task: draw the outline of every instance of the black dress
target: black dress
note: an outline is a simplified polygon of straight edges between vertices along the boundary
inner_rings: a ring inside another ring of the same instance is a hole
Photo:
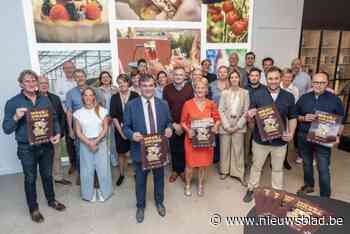
[[[123,107],[123,105],[121,97],[119,92],[111,97],[110,108],[110,117],[113,119],[117,119],[122,126],[123,122],[123,113],[124,107],[126,103],[135,98],[139,96],[136,92],[130,90],[130,94],[128,99],[124,105]],[[115,133],[116,151],[119,153],[123,154],[127,153],[130,149],[130,141],[128,140],[123,139],[118,130],[116,129],[115,128]]]

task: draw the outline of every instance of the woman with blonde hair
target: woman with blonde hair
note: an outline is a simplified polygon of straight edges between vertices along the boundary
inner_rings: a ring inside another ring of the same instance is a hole
[[[204,196],[204,179],[207,167],[213,163],[213,147],[206,147],[194,148],[192,145],[192,137],[194,136],[194,132],[191,126],[191,121],[209,118],[213,119],[214,125],[211,130],[216,134],[218,132],[218,128],[220,124],[220,119],[216,104],[212,101],[206,98],[208,91],[208,81],[204,78],[195,80],[194,87],[195,97],[185,102],[182,110],[181,119],[181,125],[186,133],[185,140],[185,159],[186,163],[185,176],[186,177],[185,192],[185,196],[191,196],[191,185],[193,170],[193,168],[198,168],[198,189],[197,191],[199,196]]]
[[[93,202],[98,198],[102,203],[112,195],[112,181],[110,163],[110,158],[107,153],[107,145],[106,136],[108,129],[108,119],[107,117],[108,113],[106,109],[99,105],[96,101],[96,93],[94,89],[89,86],[82,91],[82,97],[83,107],[75,112],[73,115],[75,121],[76,135],[79,139],[80,159],[80,169],[81,191],[82,199]],[[100,187],[100,189],[94,189],[94,178],[95,170],[97,175]]]
[[[219,112],[222,124],[219,130],[220,134],[220,167],[221,179],[226,179],[228,175],[240,181],[243,186],[247,186],[244,179],[244,134],[246,131],[246,123],[245,114],[248,110],[249,106],[249,96],[248,91],[240,87],[240,74],[237,70],[233,70],[229,75],[229,84],[230,88],[223,91],[219,103]]]

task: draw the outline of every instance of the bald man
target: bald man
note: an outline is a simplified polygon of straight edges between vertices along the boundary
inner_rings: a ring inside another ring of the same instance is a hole
[[[238,71],[240,75],[240,86],[243,87],[247,87],[249,82],[248,79],[248,75],[247,71],[243,68],[238,66],[239,61],[239,57],[237,53],[235,52],[233,52],[230,57],[229,60],[229,73],[231,73],[234,69]]]
[[[344,109],[341,100],[331,92],[327,91],[327,87],[329,82],[329,78],[327,73],[316,73],[312,79],[312,90],[301,96],[296,104],[297,108],[296,109],[298,117],[299,127],[297,140],[298,138],[299,151],[303,159],[304,180],[304,184],[296,194],[302,195],[314,192],[314,184],[315,186],[314,176],[313,159],[316,159],[319,176],[320,196],[325,197],[331,197],[331,181],[330,168],[332,144],[328,145],[323,145],[310,142],[307,140],[307,136],[311,123],[318,117],[314,114],[316,110],[338,115],[344,118]],[[334,143],[339,143],[339,139],[343,128],[342,126]]]

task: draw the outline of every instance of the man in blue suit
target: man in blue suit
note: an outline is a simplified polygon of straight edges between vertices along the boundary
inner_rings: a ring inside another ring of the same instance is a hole
[[[155,97],[154,96],[156,84],[152,76],[148,75],[143,75],[139,81],[141,93],[141,96],[132,100],[125,106],[123,131],[126,137],[132,142],[131,147],[131,153],[136,179],[136,192],[137,206],[136,219],[138,223],[143,222],[144,218],[145,201],[147,182],[147,177],[149,170],[143,170],[142,167],[140,153],[140,142],[143,138],[144,135],[154,133],[163,134],[169,139],[172,135],[171,123],[172,123],[169,107],[168,107],[167,103]],[[153,174],[155,199],[156,207],[158,212],[161,217],[164,217],[167,212],[163,203],[164,199],[164,167],[155,169],[152,169]]]

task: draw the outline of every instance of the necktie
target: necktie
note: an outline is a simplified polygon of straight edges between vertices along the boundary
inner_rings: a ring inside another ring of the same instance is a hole
[[[149,100],[147,101],[148,107],[149,122],[150,126],[150,132],[151,134],[156,133],[154,118],[153,113],[152,106]]]

